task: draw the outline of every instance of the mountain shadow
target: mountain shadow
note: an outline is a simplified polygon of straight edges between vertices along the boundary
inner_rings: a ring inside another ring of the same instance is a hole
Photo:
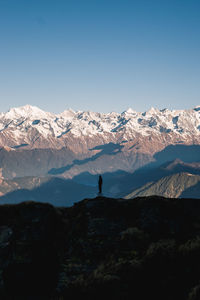
[[[186,172],[198,175],[200,175],[200,145],[170,145],[161,151],[156,153],[153,157],[155,161],[149,163],[133,172],[133,173],[122,176],[118,184],[118,188],[119,192],[118,196],[122,197],[126,195],[141,187],[150,182],[155,182],[163,177],[174,174],[179,173]],[[113,184],[115,184],[115,180],[113,180]]]
[[[184,191],[183,192],[180,196],[180,198],[195,198],[200,199],[200,182],[199,182],[193,186],[190,187]]]
[[[88,172],[84,172],[71,179],[67,179],[56,177],[28,177],[16,178],[12,180],[7,181],[7,180],[4,181],[4,185],[0,189],[0,193],[4,194],[0,198],[0,204],[15,204],[20,203],[24,201],[36,201],[46,203],[44,202],[50,203],[55,206],[71,206],[75,203],[80,201],[85,198],[96,197],[98,190],[97,182],[98,184],[98,175],[91,174]],[[114,197],[118,195],[119,191],[120,190],[116,187],[116,183],[120,182],[121,178],[128,175],[128,173],[124,171],[119,170],[112,173],[104,173],[102,174],[104,182],[102,191],[104,196],[112,196]]]
[[[20,203],[24,201],[36,201],[40,202],[53,204],[55,206],[72,206],[76,202],[81,200],[87,197],[94,197],[97,193],[97,187],[88,186],[75,182],[72,180],[67,180],[59,178],[50,178],[49,180],[37,187],[32,189],[28,189],[24,188],[13,191],[6,194],[0,197],[0,204],[15,204]]]
[[[163,150],[159,152],[154,155],[155,162],[152,162],[138,169],[134,172],[130,173],[120,170],[114,172],[110,172],[103,173],[104,182],[103,191],[105,191],[106,195],[112,197],[122,197],[147,184],[150,182],[155,182],[159,180],[164,177],[175,174],[185,172],[200,175],[200,146],[198,145],[187,146],[183,145],[170,145]],[[74,181],[78,183],[91,186],[95,186],[97,182],[97,175],[93,175],[88,172],[83,172],[73,178]],[[115,144],[110,147],[109,143],[101,152],[88,159],[78,161],[78,165],[86,162],[89,160],[94,160],[101,156],[103,152],[104,153],[110,153],[112,156],[114,150],[120,151]],[[58,171],[65,171],[69,166],[65,168],[55,169]],[[100,146],[94,148],[96,149],[101,149],[102,145]]]
[[[76,156],[72,151],[65,147],[58,149],[49,149],[51,148],[43,149],[35,149],[25,150],[19,147],[12,151],[8,151],[3,148],[0,148],[0,168],[2,171],[2,176],[7,179],[11,179],[14,177],[37,176],[42,176],[46,175],[49,169],[60,167],[67,163],[70,165]]]
[[[185,162],[191,163],[192,162],[199,162],[200,160],[200,145],[170,145],[161,151],[156,153],[153,157],[155,160],[155,162],[151,163],[147,166],[153,166],[160,165],[166,162],[173,161],[177,159],[179,159]]]
[[[154,155],[156,161],[148,164],[144,167],[138,169],[133,173],[128,173],[119,169],[113,172],[102,172],[104,182],[103,185],[103,194],[109,197],[123,197],[150,182],[155,182],[163,177],[174,174],[184,172],[200,175],[200,151],[200,146],[171,145]],[[51,203],[57,206],[70,206],[75,202],[79,201],[87,197],[94,197],[97,192],[97,186],[98,176],[91,174],[88,172],[82,172],[74,177],[72,180],[67,180],[59,178],[49,178],[38,187],[34,187],[34,182],[29,181],[29,179],[17,178],[13,179],[13,183],[16,182],[20,189],[5,194],[3,190],[0,191],[5,195],[0,197],[0,203],[17,203],[28,200],[32,200]],[[98,146],[89,150],[100,150],[100,152],[89,158],[81,160],[72,160],[67,166],[58,168],[50,169],[56,174],[61,174],[75,165],[81,165],[90,161],[94,161],[103,156],[106,155],[107,163],[111,165],[110,157],[117,154],[121,155],[123,146],[111,143],[108,144]],[[63,160],[66,153],[64,150],[61,156]],[[190,197],[189,190],[187,196]],[[199,163],[192,163],[195,161],[199,162]],[[145,156],[143,160],[147,159]],[[188,162],[182,161],[183,159]]]
[[[200,162],[200,145],[183,145],[177,144],[179,145],[170,145],[158,152],[156,152],[153,156],[153,160],[155,161],[152,161],[146,164],[140,168],[135,171],[138,172],[145,172],[149,169],[152,169],[158,167],[167,163],[167,164],[174,161],[178,160],[183,162],[186,163]]]
[[[95,161],[96,160],[100,157],[104,155],[116,155],[121,152],[121,151],[124,146],[119,144],[109,143],[108,144],[102,145],[97,146],[91,149],[89,149],[90,151],[97,150],[101,150],[100,152],[92,156],[93,157],[86,158],[82,160],[77,160],[77,159],[72,162],[72,164],[67,165],[60,168],[53,168],[50,170],[49,170],[48,174],[55,175],[61,174],[69,170],[73,167],[77,165],[83,165],[89,162]]]
[[[83,172],[73,177],[73,181],[78,183],[81,184],[92,186],[97,186],[98,176],[100,175],[96,174],[95,175],[88,172]],[[108,172],[101,174],[103,175],[104,183],[107,187],[111,184],[112,180],[114,182],[118,182],[121,178],[128,175],[129,173],[125,171],[121,170],[118,170],[114,172]]]

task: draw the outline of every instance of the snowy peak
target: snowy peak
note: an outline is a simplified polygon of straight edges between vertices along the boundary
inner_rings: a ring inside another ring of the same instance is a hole
[[[137,114],[137,112],[131,108],[128,108],[125,112],[124,110],[124,114],[133,114],[133,115]]]
[[[50,116],[51,114],[46,112],[35,106],[27,105],[19,107],[15,108],[11,108],[6,114],[5,112],[5,117],[9,118],[13,118],[13,119],[21,117],[27,118],[31,118],[37,116],[39,119],[40,117],[42,118]]]
[[[58,117],[69,119],[73,118],[75,116],[76,112],[74,110],[70,109],[66,110],[58,115]]]
[[[27,138],[35,140],[42,136],[48,141],[53,138],[62,140],[70,134],[75,137],[91,136],[102,135],[100,136],[110,135],[112,141],[116,135],[120,136],[126,140],[134,138],[138,134],[142,136],[163,135],[175,135],[179,137],[200,137],[200,106],[189,110],[170,110],[166,109],[160,110],[153,108],[144,113],[138,112],[130,108],[120,114],[115,112],[109,113],[101,113],[89,111],[74,111],[70,109],[58,114],[46,112],[35,106],[27,105],[11,109],[6,113],[0,113],[0,144],[1,142],[1,135],[4,142],[8,135],[14,139],[16,144],[21,142],[25,144],[30,142]]]
[[[151,107],[150,110],[147,111],[147,114],[152,115],[156,115],[160,113],[160,110],[157,109],[153,107]]]

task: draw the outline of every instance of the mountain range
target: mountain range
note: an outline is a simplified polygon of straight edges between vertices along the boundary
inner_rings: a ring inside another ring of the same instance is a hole
[[[119,144],[123,148],[140,152],[151,154],[162,149],[167,145],[174,143],[183,143],[190,144],[199,143],[200,131],[200,106],[194,108],[189,110],[170,110],[166,109],[160,110],[153,108],[146,112],[142,113],[129,109],[121,113],[102,113],[67,110],[59,114],[55,114],[44,111],[34,106],[27,105],[22,107],[10,109],[8,112],[0,114],[0,146],[15,149],[23,148],[27,149],[44,148],[51,148],[58,149],[66,147],[77,154],[86,153],[90,150],[102,150],[100,149],[93,149],[98,145],[103,145],[111,143]],[[157,143],[151,141],[157,136]]]
[[[129,109],[121,113],[102,113],[67,110],[59,114],[55,114],[43,111],[37,107],[27,105],[22,107],[12,108],[7,113],[0,113],[0,174],[2,182],[0,189],[2,202],[9,195],[14,202],[16,191],[20,200],[20,190],[26,190],[26,197],[40,201],[42,193],[37,191],[50,181],[53,190],[57,190],[58,182],[62,182],[62,205],[65,198],[68,204],[80,200],[84,193],[94,196],[98,178],[98,174],[103,174],[104,182],[104,193],[110,196],[117,196],[140,195],[142,191],[148,194],[160,191],[163,196],[163,192],[157,187],[161,184],[168,183],[168,179],[159,181],[164,177],[182,173],[179,179],[186,181],[187,173],[198,175],[200,156],[200,106],[187,110],[172,110],[164,109],[160,110],[153,108],[146,112],[139,112]],[[180,190],[176,195],[172,192],[171,197],[181,196]],[[67,196],[66,188],[71,191]],[[178,158],[182,163],[177,163]]]

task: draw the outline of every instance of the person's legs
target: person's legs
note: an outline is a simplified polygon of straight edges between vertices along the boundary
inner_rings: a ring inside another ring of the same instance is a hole
[[[102,192],[102,186],[103,185],[99,184],[99,194],[103,193]]]

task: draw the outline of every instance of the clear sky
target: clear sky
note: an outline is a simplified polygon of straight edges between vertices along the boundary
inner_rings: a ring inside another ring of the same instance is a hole
[[[0,111],[5,111],[11,107],[29,104],[38,106],[46,111],[60,112],[68,108],[79,110],[90,110],[103,112],[114,111],[120,112],[130,107],[138,111],[145,111],[151,107],[176,109],[189,108],[200,105],[200,0],[192,0],[95,0],[0,0]]]

